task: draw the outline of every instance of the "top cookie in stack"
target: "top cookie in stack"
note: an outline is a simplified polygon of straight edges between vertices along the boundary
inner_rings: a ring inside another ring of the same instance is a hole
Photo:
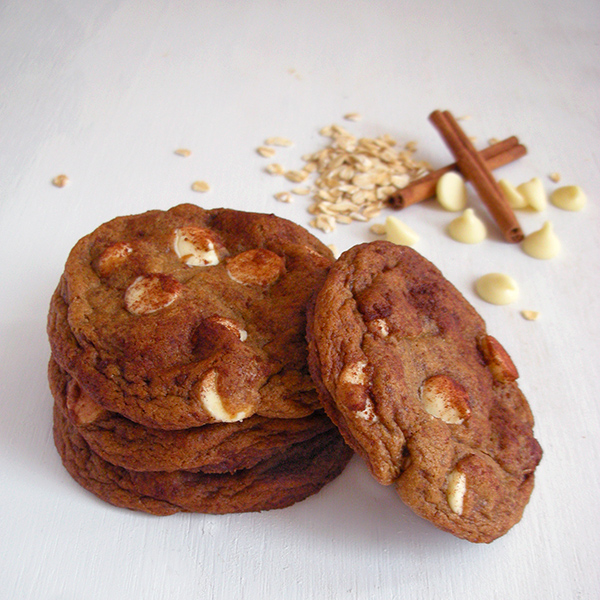
[[[132,502],[119,500],[125,487],[134,497],[158,496],[166,489],[172,491],[159,500],[170,502],[180,488],[171,473],[203,473],[205,486],[207,473],[227,471],[238,477],[260,467],[270,480],[280,478],[285,457],[299,465],[315,452],[335,457],[296,487],[302,492],[279,503],[268,500],[233,506],[225,502],[215,509],[198,503],[172,502],[167,510],[258,510],[288,504],[318,489],[342,470],[351,455],[322,411],[306,364],[305,315],[308,299],[319,289],[333,260],[330,250],[304,229],[278,217],[223,209],[207,210],[184,204],[165,212],[157,211],[114,219],[79,241],[69,255],[61,281],[52,299],[48,323],[51,350],[50,383],[56,401],[55,436],[66,466],[80,483],[114,503],[131,506]],[[158,473],[144,479],[160,484],[141,486],[139,473]],[[259,445],[242,441],[252,430]],[[219,445],[215,440],[230,438],[239,442]],[[91,453],[94,461],[78,459],[85,453]],[[166,472],[171,474],[168,485],[163,481]],[[89,473],[91,462],[100,465]],[[181,451],[183,439],[189,450]]]

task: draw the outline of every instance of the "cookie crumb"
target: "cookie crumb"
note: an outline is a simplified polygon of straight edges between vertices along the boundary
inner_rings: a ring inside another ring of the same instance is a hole
[[[64,174],[60,174],[53,178],[52,183],[55,187],[59,187],[60,188],[64,187],[70,183],[68,176]]]
[[[549,174],[549,179],[554,182],[556,183],[560,181],[561,180],[561,176],[560,173],[556,172],[553,172]]]
[[[196,192],[207,192],[211,189],[210,188],[209,184],[205,181],[202,180],[198,180],[192,183],[191,189]]]

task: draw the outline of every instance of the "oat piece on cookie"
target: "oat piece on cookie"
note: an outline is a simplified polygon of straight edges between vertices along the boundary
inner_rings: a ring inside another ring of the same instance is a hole
[[[259,511],[287,507],[314,494],[341,473],[352,454],[335,428],[315,436],[306,442],[293,445],[280,454],[249,468],[230,473],[207,474],[200,471],[150,472],[131,471],[112,465],[93,452],[83,438],[55,404],[54,411],[54,439],[65,468],[80,485],[100,498],[117,506],[159,515],[166,515],[178,512],[196,512],[218,514]]]
[[[528,404],[516,382],[519,373],[498,340],[487,334],[484,321],[435,266],[410,248],[379,241],[354,247],[342,255],[331,270],[308,315],[309,363],[325,408],[350,445],[365,459],[374,477],[383,484],[394,484],[401,498],[418,514],[457,536],[475,542],[489,542],[506,533],[520,519],[533,489],[534,471],[543,453],[532,432],[533,418]]]
[[[169,210],[116,218],[80,240],[69,255],[61,281],[51,301],[47,328],[53,356],[61,368],[70,373],[97,404],[143,425],[165,429],[182,429],[220,422],[237,422],[255,415],[273,418],[295,418],[307,416],[320,406],[306,363],[305,321],[307,300],[321,286],[333,258],[330,250],[302,227],[275,216],[224,209],[205,210],[193,205],[181,205]]]

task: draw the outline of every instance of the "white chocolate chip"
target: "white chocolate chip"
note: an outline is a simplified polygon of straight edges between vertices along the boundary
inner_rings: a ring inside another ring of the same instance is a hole
[[[238,335],[241,342],[246,341],[248,335],[246,330],[242,328],[239,324],[231,319],[224,317],[217,316],[212,319],[215,322]]]
[[[578,211],[583,209],[587,201],[586,195],[582,189],[579,186],[574,185],[570,186],[564,186],[554,190],[551,195],[551,202],[556,206],[564,210],[574,211]]]
[[[503,193],[511,208],[516,209],[522,209],[527,207],[527,201],[514,185],[505,179],[502,179],[497,182]]]
[[[347,364],[343,369],[340,374],[339,382],[355,385],[366,385],[367,381],[367,375],[366,371],[367,363],[366,359],[356,362]]]
[[[420,399],[426,412],[448,424],[460,424],[470,417],[471,411],[468,399],[468,394],[464,387],[446,375],[437,375],[428,378],[424,381],[419,390]]]
[[[519,373],[510,356],[497,339],[490,335],[486,335],[478,341],[479,348],[489,370],[495,380],[503,383],[515,381],[519,377]]]
[[[463,514],[464,500],[466,492],[466,475],[463,473],[455,469],[450,474],[448,477],[448,482],[446,494],[448,503],[452,511],[459,516]]]
[[[107,411],[101,406],[91,399],[89,395],[83,392],[78,384],[73,379],[67,384],[66,404],[71,418],[77,425],[82,426],[88,425],[97,421],[107,414]]]
[[[248,416],[248,411],[241,411],[232,414],[225,409],[222,399],[217,390],[217,382],[218,374],[216,370],[210,370],[202,380],[199,395],[200,401],[205,409],[216,421],[225,423],[241,421]]]
[[[386,237],[387,241],[391,242],[398,245],[413,246],[419,239],[418,234],[408,226],[397,218],[392,216],[388,216],[385,221]]]
[[[389,326],[387,322],[382,318],[378,318],[370,321],[370,326],[382,337],[387,337],[389,334]]]
[[[534,232],[526,236],[522,243],[522,247],[525,253],[537,259],[550,259],[556,256],[560,252],[561,244],[559,239],[554,232],[551,221],[546,221],[540,230]]]
[[[546,209],[547,205],[547,195],[542,181],[539,177],[535,177],[530,180],[517,186],[517,191],[523,196],[527,203],[527,205],[536,211],[540,212]]]
[[[209,230],[198,227],[190,226],[180,228],[175,230],[173,246],[178,257],[186,264],[190,266],[213,266],[219,263],[219,257],[216,251],[213,234]]]
[[[467,195],[465,183],[462,177],[453,171],[442,174],[436,185],[436,196],[439,203],[445,210],[452,211],[459,211],[465,209],[467,202]]]
[[[126,290],[124,298],[126,308],[130,313],[138,315],[146,315],[157,311],[168,306],[174,302],[180,294],[183,288],[181,284],[171,276],[159,273],[155,273],[138,277]]]
[[[453,239],[462,243],[471,244],[477,244],[484,240],[487,234],[486,228],[483,222],[477,217],[472,208],[467,208],[463,214],[452,221],[448,227],[448,233]]]
[[[476,283],[476,290],[479,296],[484,300],[492,304],[501,305],[509,304],[517,300],[519,293],[518,285],[512,277],[502,273],[490,273],[480,277]]]
[[[259,248],[246,251],[237,255],[227,261],[227,271],[232,280],[245,285],[251,285],[266,286],[275,283],[283,273],[285,269],[285,263],[283,258],[273,252],[263,248]]]
[[[355,416],[359,418],[372,423],[378,421],[378,417],[375,411],[373,402],[371,398],[367,398],[365,403],[365,407],[359,411],[355,411]]]

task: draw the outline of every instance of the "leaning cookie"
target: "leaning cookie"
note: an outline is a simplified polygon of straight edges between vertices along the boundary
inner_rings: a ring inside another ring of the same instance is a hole
[[[256,414],[266,417],[291,418],[306,416],[319,407],[306,362],[305,322],[306,304],[312,293],[320,287],[333,258],[330,250],[302,227],[275,216],[222,209],[207,210],[191,205],[180,205],[168,211],[155,211],[114,219],[80,240],[69,255],[61,281],[52,299],[48,319],[48,333],[53,356],[62,368],[73,374],[97,403],[145,426],[167,429],[183,429],[216,422],[237,422]]]
[[[228,472],[251,467],[276,455],[284,454],[288,448],[330,430],[334,425],[321,409],[305,417],[293,419],[272,419],[256,416],[234,423],[218,423],[182,430],[162,430],[145,427],[103,408],[92,400],[74,379],[51,358],[48,367],[48,378],[51,392],[57,405],[94,453],[112,464],[136,471],[155,471],[200,470],[213,473]]]
[[[446,280],[435,266],[411,249],[385,242],[375,242],[354,247],[342,255],[330,272],[308,315],[309,365],[325,408],[348,442],[366,461],[374,477],[383,484],[394,483],[401,498],[417,513],[445,531],[474,542],[492,542],[520,520],[533,488],[534,472],[543,452],[533,436],[533,418],[528,404],[516,382],[518,372],[504,348],[486,332],[485,323],[461,294]]]
[[[351,457],[352,452],[335,429],[319,434],[306,442],[294,445],[280,455],[259,463],[251,468],[229,473],[212,474],[186,471],[164,472],[145,472],[131,471],[111,464],[90,450],[89,446],[55,404],[54,411],[54,441],[65,467],[74,480],[101,499],[116,506],[158,515],[166,515],[178,512],[194,512],[218,514],[261,511],[287,507],[316,493],[341,473]]]

